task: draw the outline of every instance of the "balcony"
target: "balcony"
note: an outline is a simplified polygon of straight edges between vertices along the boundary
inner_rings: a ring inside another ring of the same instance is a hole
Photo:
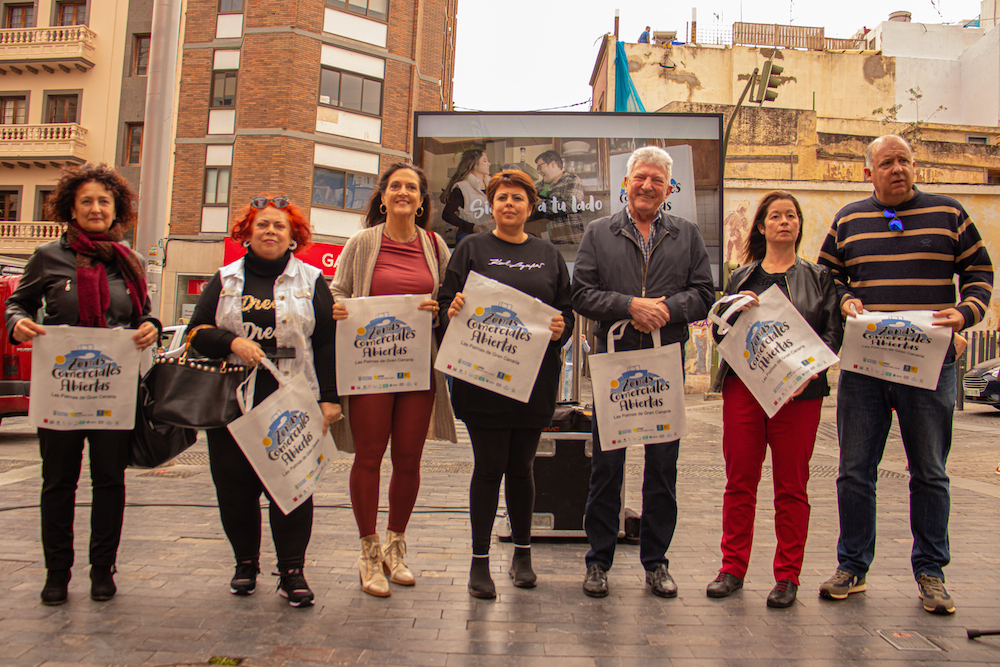
[[[64,230],[65,224],[43,221],[14,221],[12,222],[0,222],[0,254],[30,256],[39,245],[58,239]]]
[[[25,72],[37,74],[41,71],[52,73],[58,70],[69,73],[73,67],[84,73],[94,66],[92,55],[97,35],[85,25],[55,27],[0,30],[0,75],[14,74],[19,76]]]
[[[80,164],[86,161],[86,129],[75,123],[64,124],[20,125],[0,125],[0,164],[11,169],[18,167],[27,169],[33,167],[44,168],[50,165],[57,168],[70,164]]]

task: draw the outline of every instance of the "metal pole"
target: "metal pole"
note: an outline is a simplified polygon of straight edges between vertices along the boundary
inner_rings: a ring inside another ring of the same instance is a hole
[[[166,235],[168,224],[167,214],[170,201],[170,166],[172,151],[171,137],[174,114],[174,94],[183,0],[154,0],[143,134],[143,156],[141,174],[135,249],[144,260],[153,315],[161,318],[160,301],[164,254],[163,239]]]
[[[724,137],[724,141],[722,149],[723,153],[722,157],[723,161],[723,174],[725,170],[725,161],[727,153],[731,130],[735,120],[739,112],[743,102],[758,76],[759,69],[755,68],[746,86],[743,91],[735,108],[728,122]]]

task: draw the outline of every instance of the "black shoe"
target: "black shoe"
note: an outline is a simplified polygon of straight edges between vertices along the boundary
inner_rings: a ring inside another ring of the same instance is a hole
[[[512,579],[515,587],[524,588],[535,588],[537,581],[537,577],[532,568],[530,548],[519,547],[515,547],[511,565],[508,572]]]
[[[727,597],[737,590],[742,588],[744,584],[744,580],[728,573],[720,572],[714,581],[707,586],[706,595],[712,598],[722,598]]]
[[[490,574],[489,567],[489,557],[479,558],[473,557],[470,569],[470,576],[468,586],[469,595],[479,599],[494,599],[496,595],[495,585]]]
[[[100,566],[92,565],[90,575],[92,581],[90,598],[95,601],[106,601],[111,599],[115,595],[117,590],[112,575],[117,571],[115,565],[107,566]]]
[[[230,592],[235,595],[252,595],[255,591],[256,579],[259,572],[259,568],[258,561],[254,560],[238,561],[235,569],[235,573],[230,584]]]
[[[43,605],[50,606],[56,606],[64,604],[68,598],[68,584],[71,578],[71,571],[68,569],[64,570],[48,569],[47,574],[46,581],[40,596]]]
[[[646,582],[650,587],[652,593],[658,597],[669,598],[673,598],[677,596],[678,590],[676,584],[670,575],[666,564],[660,563],[651,570],[646,570]]]
[[[777,608],[786,608],[791,606],[795,602],[798,587],[789,577],[778,582],[769,594],[766,603],[768,607]]]
[[[588,566],[583,588],[584,593],[589,597],[600,598],[606,597],[609,593],[607,572],[601,568],[598,564],[595,563]]]
[[[314,596],[305,579],[302,568],[293,568],[279,571],[278,595],[287,599],[290,606],[294,607],[311,606],[314,602]]]

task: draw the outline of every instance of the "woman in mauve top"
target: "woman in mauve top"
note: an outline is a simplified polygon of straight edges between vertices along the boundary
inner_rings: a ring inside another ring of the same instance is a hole
[[[419,491],[421,454],[431,424],[432,408],[437,417],[430,432],[455,441],[454,426],[443,380],[433,377],[429,390],[356,395],[342,401],[354,442],[355,458],[350,477],[351,499],[361,539],[361,552],[358,562],[362,591],[378,597],[390,596],[389,581],[399,585],[413,585],[416,579],[405,563],[406,552],[405,531]],[[340,321],[349,315],[342,298],[403,294],[431,294],[419,307],[431,312],[437,324],[437,291],[450,255],[442,237],[423,229],[431,214],[426,176],[418,167],[398,162],[381,174],[369,204],[365,230],[351,238],[339,259],[333,290],[335,300],[333,318]],[[393,469],[389,487],[389,513],[385,544],[381,546],[376,529],[381,464],[391,435]]]

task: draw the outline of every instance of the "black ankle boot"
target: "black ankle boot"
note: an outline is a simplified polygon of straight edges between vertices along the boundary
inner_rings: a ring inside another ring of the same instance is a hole
[[[480,558],[474,557],[472,560],[468,589],[471,596],[481,599],[494,599],[496,596],[495,586],[489,571],[489,557]]]
[[[57,606],[65,603],[68,598],[68,584],[71,578],[71,570],[67,569],[63,570],[49,569],[47,572],[47,578],[40,597],[43,604],[49,606]]]
[[[531,552],[530,547],[515,547],[514,553],[509,571],[509,575],[512,577],[515,587],[524,588],[534,588],[536,585],[537,577],[532,568],[531,561]]]
[[[115,565],[105,566],[92,565],[90,574],[92,582],[91,589],[91,599],[95,601],[106,601],[111,599],[116,593],[116,587],[112,576],[116,571]]]

